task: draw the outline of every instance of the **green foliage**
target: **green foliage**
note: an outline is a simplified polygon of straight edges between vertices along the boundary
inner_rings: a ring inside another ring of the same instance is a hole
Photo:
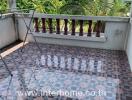
[[[27,9],[34,8],[33,3],[31,0],[16,0],[17,6],[18,7],[20,8],[18,9]]]
[[[127,12],[129,12],[130,6],[129,4],[124,4],[126,3],[122,2],[122,0],[61,0],[59,1],[63,3],[61,7],[60,5],[60,12],[56,12],[58,13],[65,14],[82,15],[91,15],[96,16],[94,15],[99,16],[126,16]],[[50,0],[53,1],[55,0]]]
[[[7,0],[0,0],[0,13],[4,13],[6,11],[7,7]]]
[[[83,0],[66,0],[62,1],[65,3],[60,7],[60,13],[62,14],[66,14],[79,15],[85,15],[85,10],[83,6]],[[84,0],[84,1],[85,1],[86,0]]]
[[[52,14],[63,14],[80,15],[85,15],[102,16],[126,16],[130,9],[130,3],[126,3],[122,2],[124,0],[16,0],[17,4],[17,7],[20,9],[28,9],[35,8],[37,12]],[[4,13],[7,8],[7,0],[0,0],[0,10],[1,12],[3,11]]]
[[[127,12],[127,8],[129,8],[124,4],[123,3],[121,0],[114,0],[112,4],[112,6],[109,12],[108,11],[108,15],[113,16],[126,16]]]

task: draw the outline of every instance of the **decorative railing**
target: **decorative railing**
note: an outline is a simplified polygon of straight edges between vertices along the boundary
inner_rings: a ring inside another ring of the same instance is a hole
[[[39,42],[46,43],[56,44],[67,45],[82,46],[86,47],[110,49],[123,50],[125,44],[127,32],[126,32],[129,22],[129,18],[127,17],[121,17],[101,16],[93,16],[71,15],[59,15],[51,14],[35,13],[34,17],[33,18],[33,22],[31,25],[32,32]],[[23,40],[27,29],[25,28],[24,23],[21,16],[21,13],[17,13],[16,16],[17,21],[18,19],[18,25],[20,37]],[[31,18],[32,14],[28,13],[25,13],[24,16],[26,19],[27,24],[29,23]],[[29,40],[33,41],[32,35],[31,38],[29,36]]]
[[[39,13],[35,13],[33,22],[31,26],[32,29],[35,36],[39,37],[37,38],[38,42],[56,44],[68,45],[79,46],[97,48],[111,49],[118,50],[124,50],[126,43],[128,35],[129,27],[128,27],[130,23],[129,24],[130,18],[128,17],[121,17],[101,16],[79,16],[61,15],[47,14]],[[0,36],[0,48],[5,46],[13,42],[18,38],[22,40],[24,39],[27,29],[22,18],[22,17],[21,13],[18,13],[14,12],[16,13],[11,13],[0,15],[0,29],[1,33]],[[28,26],[31,17],[31,13],[24,13],[24,17],[27,24]],[[32,36],[30,39],[30,34],[28,38],[29,41],[33,41]],[[4,30],[5,28],[6,26],[6,30]],[[102,42],[104,43],[99,43]]]
[[[62,15],[58,16],[54,15],[50,16],[52,15],[45,15],[40,18],[40,16],[37,17],[37,15],[34,19],[34,31],[37,32],[45,33],[56,34],[66,35],[77,36],[86,36],[90,37],[92,36],[97,37],[101,37],[101,34],[104,33],[105,29],[105,21],[99,20],[90,20],[88,17],[84,16],[66,16]],[[85,27],[85,33],[84,30],[84,25]],[[77,32],[76,29],[78,28],[79,28]],[[62,27],[63,25],[63,29]]]

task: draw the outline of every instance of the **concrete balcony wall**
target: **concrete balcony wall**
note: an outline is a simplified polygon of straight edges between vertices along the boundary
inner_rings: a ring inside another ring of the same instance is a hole
[[[15,31],[14,22],[13,21],[12,14],[7,14],[0,16],[0,48],[2,48],[12,43],[18,39],[17,36],[18,36]]]
[[[127,30],[129,23],[129,18],[119,17],[95,17],[93,16],[89,17],[85,16],[84,18],[83,16],[82,19],[93,20],[102,20],[106,22],[105,31],[106,41],[101,42],[88,40],[86,41],[82,39],[83,40],[77,39],[67,39],[61,38],[59,39],[51,36],[42,36],[36,37],[38,42],[44,43],[55,44],[65,45],[78,46],[86,47],[97,48],[105,49],[120,50],[125,50],[125,46],[126,38],[128,34]],[[19,27],[18,25],[19,31],[19,35],[21,40],[23,40],[26,32],[26,28],[23,21],[21,17],[19,15],[18,19]],[[58,18],[56,17],[60,18],[64,16],[63,14],[63,16],[57,15],[59,16],[40,14],[35,14],[35,17],[43,18],[41,17],[50,18]],[[28,41],[33,41],[31,34],[29,37],[28,35]],[[27,14],[26,17],[26,22],[29,23],[29,18]],[[79,16],[71,16],[78,19],[80,19],[81,17]],[[31,28],[33,29],[33,24]],[[67,16],[64,17],[67,18]],[[39,32],[38,34],[40,34]],[[43,34],[45,34],[44,32]]]
[[[130,29],[128,37],[127,41],[128,39],[127,44],[126,52],[128,56],[129,63],[131,67],[131,72],[132,70],[132,20],[130,26],[130,27],[129,31]]]
[[[70,39],[71,37],[69,36],[66,37],[66,40],[64,35],[63,38],[56,38],[57,34],[56,36],[52,35],[48,35],[47,33],[37,33],[38,35],[41,34],[38,38],[38,36],[36,37],[38,42],[44,43],[55,44],[67,45],[76,46],[88,47],[95,48],[107,49],[118,50],[126,50],[126,52],[128,56],[129,62],[132,69],[132,26],[130,22],[132,22],[131,20],[129,23],[129,18],[115,17],[99,17],[95,16],[97,17],[82,17],[82,19],[93,20],[102,20],[106,22],[105,31],[105,36],[106,40],[104,41],[95,41],[96,37],[93,41],[92,38],[87,40],[88,39],[83,40],[83,38],[82,37],[71,39]],[[0,16],[0,48],[2,48],[12,43],[18,39],[18,38],[22,40],[23,40],[26,33],[26,27],[22,18],[23,17],[17,16],[16,17],[16,18],[18,22],[17,26],[18,28],[18,34],[16,31],[15,24],[14,26],[13,14],[6,14],[2,16]],[[30,19],[29,15],[25,15],[25,20],[28,25],[30,20]],[[37,16],[38,17],[42,18],[42,16],[47,18],[49,15],[40,14],[42,15],[36,14]],[[29,35],[27,41],[33,41],[33,39],[31,35]],[[30,29],[34,30],[33,26],[33,22]],[[50,17],[55,17],[54,15],[50,15]],[[81,17],[73,16],[76,18],[76,17],[79,18]],[[45,34],[47,35],[42,35]],[[67,38],[69,37],[69,39]]]

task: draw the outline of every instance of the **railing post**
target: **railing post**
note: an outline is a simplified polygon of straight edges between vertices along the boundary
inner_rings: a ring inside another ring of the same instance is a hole
[[[38,18],[34,18],[34,24],[35,32],[39,32],[39,29]]]
[[[83,36],[83,20],[80,20],[80,32],[79,36]]]
[[[45,22],[46,24],[46,19],[44,18],[42,18],[42,32],[45,33],[46,33],[46,27]]]
[[[87,21],[90,23],[88,23],[89,25],[88,32],[88,36],[91,36],[92,30],[92,20]]]
[[[73,18],[72,23],[72,34],[70,35],[75,35],[75,20]]]
[[[64,19],[65,26],[64,27],[64,35],[67,35],[68,33],[68,25],[67,27],[68,23],[68,19]]]
[[[101,26],[101,21],[97,21],[97,25],[96,30],[97,34],[96,32],[96,37],[100,37],[100,33],[101,29],[100,30]]]
[[[56,30],[58,35],[59,33],[60,35],[60,19],[56,19],[57,25]]]
[[[53,33],[52,22],[52,18],[47,19],[49,20],[49,33]]]

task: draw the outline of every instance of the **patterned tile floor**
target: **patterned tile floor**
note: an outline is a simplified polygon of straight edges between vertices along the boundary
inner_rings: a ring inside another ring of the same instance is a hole
[[[4,58],[12,72],[13,76],[9,87],[9,83],[11,78],[4,66],[4,65],[0,59],[0,100],[131,100],[132,94],[132,75],[125,52],[121,51],[106,50],[100,49],[96,49],[76,47],[61,46],[57,45],[39,44],[39,45],[43,52],[40,52],[34,43],[30,43],[25,46],[22,54],[19,49]],[[41,96],[43,92],[43,97],[38,97],[40,96],[34,97],[32,96],[28,97],[22,96],[23,91],[34,92],[38,95],[38,91]],[[61,91],[61,96],[56,95],[52,96],[44,96],[47,91],[57,92],[57,93]],[[77,95],[78,92],[82,95]],[[67,93],[65,96],[63,92]]]

